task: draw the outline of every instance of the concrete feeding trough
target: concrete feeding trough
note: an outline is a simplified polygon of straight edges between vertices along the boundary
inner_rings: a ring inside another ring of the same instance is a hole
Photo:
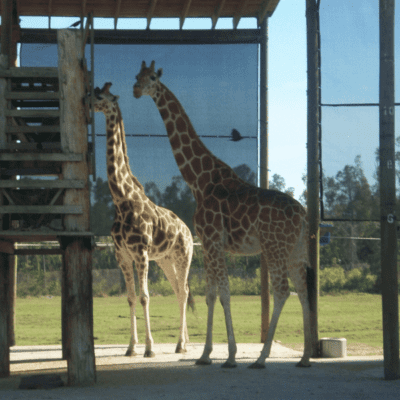
[[[347,342],[345,338],[321,338],[320,341],[321,356],[324,358],[342,358],[347,356]]]

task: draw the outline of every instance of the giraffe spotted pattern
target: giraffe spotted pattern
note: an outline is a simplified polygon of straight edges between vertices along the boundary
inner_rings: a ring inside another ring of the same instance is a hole
[[[274,334],[280,313],[286,300],[290,296],[288,281],[289,275],[296,288],[303,311],[303,318],[305,347],[303,357],[297,366],[309,366],[312,353],[312,341],[310,327],[310,296],[313,285],[313,271],[309,268],[308,247],[308,224],[305,210],[302,205],[290,196],[278,191],[261,189],[246,183],[236,175],[230,167],[212,154],[205,146],[196,133],[183,107],[175,96],[160,80],[162,70],[155,71],[154,60],[148,68],[144,61],[133,88],[134,97],[139,98],[144,95],[148,95],[154,100],[165,125],[175,159],[183,177],[193,192],[197,205],[193,220],[196,232],[202,242],[204,253],[204,263],[207,279],[207,291],[206,300],[208,307],[207,338],[203,354],[196,364],[204,365],[211,364],[213,311],[218,289],[221,303],[224,309],[228,340],[229,357],[222,367],[235,367],[236,346],[231,317],[229,283],[227,269],[225,262],[225,252],[247,255],[262,253],[266,260],[274,291],[274,307],[267,338],[259,358],[251,367],[256,368],[265,367],[265,359],[269,356]]]
[[[135,347],[138,342],[136,322],[136,298],[133,267],[134,262],[138,273],[140,293],[140,302],[143,307],[146,332],[146,339],[145,358],[154,356],[149,313],[148,270],[150,260],[155,260],[163,271],[171,284],[178,299],[180,310],[180,333],[176,351],[180,353],[186,352],[186,344],[189,339],[186,321],[186,305],[187,301],[193,307],[194,301],[190,293],[188,282],[188,277],[193,251],[193,242],[191,233],[188,227],[171,211],[156,205],[146,196],[143,187],[131,171],[127,154],[124,126],[117,96],[112,95],[109,91],[111,83],[106,83],[102,89],[96,88],[95,93],[94,107],[96,112],[103,112],[106,118],[107,144],[107,171],[109,187],[116,210],[115,219],[111,231],[115,246],[115,255],[126,281],[131,320],[131,339],[126,355],[131,356],[136,355]]]

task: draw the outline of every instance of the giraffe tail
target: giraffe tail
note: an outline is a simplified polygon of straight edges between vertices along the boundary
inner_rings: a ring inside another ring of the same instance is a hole
[[[196,310],[195,305],[195,301],[193,296],[190,290],[190,286],[189,289],[189,293],[187,303],[190,308],[191,306],[192,312],[195,312]]]

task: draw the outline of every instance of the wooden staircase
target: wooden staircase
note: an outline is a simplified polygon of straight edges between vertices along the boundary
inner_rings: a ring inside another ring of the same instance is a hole
[[[0,68],[0,86],[4,88],[0,101],[0,232],[3,240],[18,241],[31,241],[54,240],[56,236],[76,235],[76,232],[69,232],[64,226],[63,219],[67,215],[84,213],[80,204],[64,204],[65,193],[69,190],[83,190],[87,183],[79,179],[63,179],[63,163],[77,163],[85,161],[89,163],[89,174],[93,174],[93,147],[89,145],[87,154],[80,154],[63,151],[60,122],[60,94],[58,68],[21,67],[5,69]],[[92,235],[91,232],[80,232],[79,235]],[[89,115],[88,109],[85,115]]]

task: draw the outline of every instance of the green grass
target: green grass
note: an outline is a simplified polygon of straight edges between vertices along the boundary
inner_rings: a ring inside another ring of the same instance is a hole
[[[319,337],[346,337],[348,346],[354,343],[362,343],[369,346],[382,347],[382,331],[381,296],[368,294],[345,294],[333,296],[324,296],[319,298]],[[61,297],[50,298],[33,298],[17,299],[16,308],[16,345],[46,345],[61,344]],[[105,298],[94,298],[94,328],[95,344],[128,344],[130,336],[129,308],[126,297],[109,297]],[[235,337],[238,343],[260,343],[261,304],[259,296],[232,296],[231,304]],[[179,308],[175,296],[151,297],[150,306],[151,328],[155,343],[177,342],[179,332]],[[291,296],[287,301],[280,317],[274,339],[286,344],[294,345],[303,343],[303,332],[301,306],[296,296]],[[195,314],[189,309],[187,313],[188,329],[191,342],[205,343],[207,316],[207,309],[204,296],[195,296],[197,313]],[[223,310],[218,299],[215,307],[213,339],[215,343],[227,343],[227,338]],[[137,302],[138,335],[140,343],[144,343],[145,336],[142,306]],[[274,303],[271,301],[271,314]]]

